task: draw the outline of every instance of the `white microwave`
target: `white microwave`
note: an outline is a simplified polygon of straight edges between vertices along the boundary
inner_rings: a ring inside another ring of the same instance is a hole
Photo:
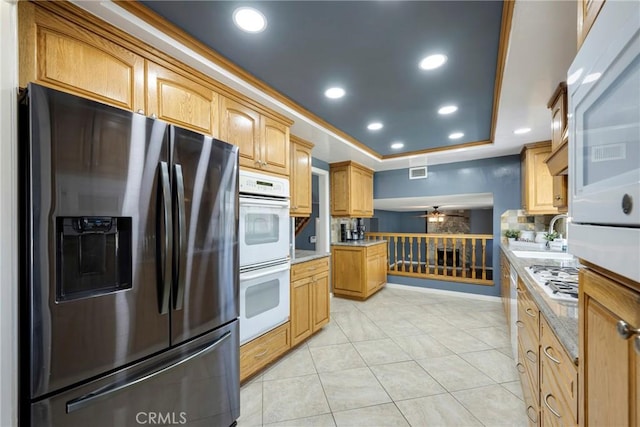
[[[570,214],[569,251],[578,257],[636,281],[640,280],[640,1],[624,2],[613,1],[605,3],[569,70],[567,76],[568,97]]]

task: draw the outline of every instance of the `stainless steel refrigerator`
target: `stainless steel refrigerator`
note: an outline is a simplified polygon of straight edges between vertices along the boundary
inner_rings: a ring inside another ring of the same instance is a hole
[[[20,424],[24,426],[129,426],[145,424],[204,426],[229,426],[239,417],[238,258],[238,149],[232,145],[140,115],[30,83],[20,102],[21,183],[20,376]]]

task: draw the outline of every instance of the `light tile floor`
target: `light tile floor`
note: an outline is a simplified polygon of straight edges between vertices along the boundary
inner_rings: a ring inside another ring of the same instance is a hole
[[[500,302],[486,301],[466,297],[427,293],[387,287],[363,303],[339,298],[331,298],[331,322],[312,338],[292,351],[280,361],[241,387],[241,416],[238,422],[239,427],[260,426],[452,426],[526,426],[527,422],[518,374],[512,357],[503,309]]]

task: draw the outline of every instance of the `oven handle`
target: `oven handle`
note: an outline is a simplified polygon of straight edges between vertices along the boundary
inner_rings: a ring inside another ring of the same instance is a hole
[[[288,262],[283,264],[271,267],[265,268],[243,273],[240,273],[240,281],[250,280],[255,279],[279,272],[290,270],[290,263]]]
[[[289,208],[290,203],[289,200],[260,199],[240,197],[239,200],[241,206],[253,206],[274,207],[278,207]]]

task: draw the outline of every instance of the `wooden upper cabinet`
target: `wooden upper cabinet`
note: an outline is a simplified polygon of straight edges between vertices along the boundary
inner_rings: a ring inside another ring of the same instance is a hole
[[[558,212],[553,203],[553,179],[549,171],[545,161],[551,151],[551,142],[526,145],[521,153],[522,197],[523,209],[530,214],[554,214]]]
[[[289,127],[281,123],[266,116],[261,116],[261,134],[263,137],[261,146],[262,154],[262,168],[267,171],[289,176],[289,148],[290,143],[289,138]]]
[[[24,87],[30,82],[35,82],[86,98],[132,111],[144,110],[144,59],[123,47],[95,35],[74,24],[44,10],[28,2],[19,2],[19,45],[20,53],[19,76],[20,86]]]
[[[331,195],[331,215],[336,216],[361,217],[369,217],[373,216],[373,171],[352,161],[336,163],[330,164]]]
[[[545,162],[552,176],[568,175],[568,149],[567,114],[567,87],[565,82],[561,82],[556,89],[548,102],[547,107],[551,110],[552,130],[551,150]]]
[[[290,148],[291,156],[290,186],[291,188],[291,200],[290,215],[307,217],[311,215],[312,211],[312,157],[311,152],[314,144],[292,135]]]
[[[147,115],[158,118],[167,122],[204,134],[218,137],[219,120],[218,107],[218,94],[203,84],[194,81],[182,75],[157,64],[147,61],[146,65],[147,87]]]
[[[221,132],[221,139],[225,141],[238,146],[240,155],[239,164],[244,167],[289,176],[289,126],[259,113],[254,109],[238,101],[225,97],[221,97],[221,111],[222,115]]]
[[[225,97],[221,97],[221,110],[222,114],[220,138],[224,141],[235,145],[239,147],[239,165],[251,168],[258,168],[258,163],[261,156],[259,143],[260,133],[260,115],[255,111],[241,103],[235,101]]]
[[[630,330],[640,328],[640,284],[636,282],[630,283],[620,282],[589,268],[580,269],[579,284],[579,332],[579,394],[581,404],[579,418],[580,425],[589,426],[640,426],[640,335],[631,332],[628,337],[621,335],[618,328],[626,324]]]
[[[577,36],[577,46],[579,49],[585,39],[605,1],[606,0],[578,0]]]

